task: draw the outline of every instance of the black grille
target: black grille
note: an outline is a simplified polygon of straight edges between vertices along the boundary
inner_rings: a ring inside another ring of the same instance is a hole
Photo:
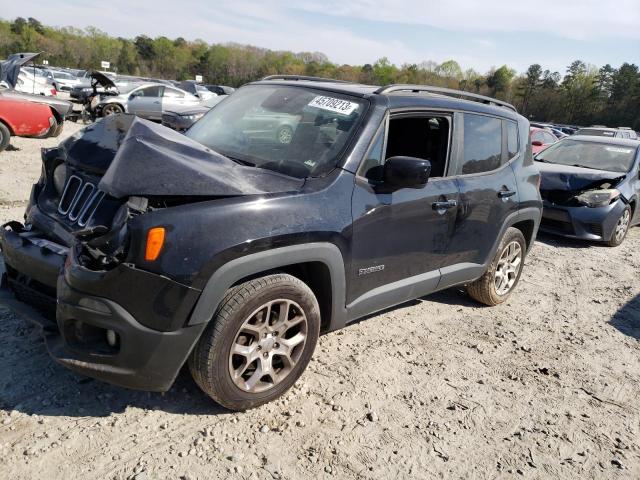
[[[85,181],[77,175],[71,175],[66,183],[58,205],[58,213],[67,218],[73,223],[77,223],[78,226],[83,227],[90,221],[93,215],[103,199],[105,194],[99,190],[94,184]]]
[[[593,223],[589,224],[589,230],[590,228],[592,234],[602,237],[603,237],[603,228],[601,224],[596,223]]]
[[[573,235],[575,232],[572,224],[568,222],[543,217],[541,221],[541,227],[550,230],[555,231],[566,234]]]

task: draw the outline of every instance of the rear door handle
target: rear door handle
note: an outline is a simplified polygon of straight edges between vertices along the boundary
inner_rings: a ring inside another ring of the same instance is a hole
[[[498,192],[498,197],[501,198],[508,198],[516,194],[516,191],[510,190],[502,190]]]
[[[432,203],[432,208],[437,211],[442,211],[442,213],[447,210],[451,208],[453,208],[457,206],[457,200],[449,200],[445,201],[437,201]]]

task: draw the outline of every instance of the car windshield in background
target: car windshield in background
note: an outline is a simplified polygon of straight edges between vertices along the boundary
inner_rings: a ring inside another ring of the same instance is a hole
[[[535,159],[539,161],[564,165],[578,166],[588,168],[615,172],[626,173],[632,168],[636,148],[626,146],[604,143],[588,142],[566,139],[555,144],[538,154]]]
[[[365,109],[365,100],[329,92],[324,92],[302,87],[254,85],[245,87],[232,95],[209,112],[187,132],[187,136],[234,160],[300,178],[325,174],[334,168],[345,147],[353,135]]]

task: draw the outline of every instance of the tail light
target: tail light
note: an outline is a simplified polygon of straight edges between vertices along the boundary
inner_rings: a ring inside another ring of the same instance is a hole
[[[55,88],[52,88],[51,91],[51,95],[53,96],[57,96],[57,92]]]

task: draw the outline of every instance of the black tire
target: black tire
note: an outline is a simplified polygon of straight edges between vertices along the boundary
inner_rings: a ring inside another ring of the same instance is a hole
[[[9,145],[10,141],[10,132],[8,128],[4,123],[0,122],[0,152],[4,151]]]
[[[101,116],[104,117],[117,114],[124,113],[124,109],[121,105],[114,103],[107,103],[101,110]]]
[[[630,227],[632,214],[631,206],[627,205],[626,204],[625,208],[618,218],[610,239],[604,244],[610,247],[616,247],[622,244],[626,237]],[[626,215],[626,222],[622,232],[618,236],[618,229],[623,221],[624,221]]]
[[[286,145],[290,144],[293,139],[293,128],[287,125],[283,125],[285,126],[280,127],[277,132],[276,137],[277,142],[282,145]]]
[[[188,361],[190,372],[200,388],[219,404],[231,410],[241,411],[253,408],[278,398],[292,386],[303,372],[310,361],[318,339],[320,327],[320,312],[317,300],[309,287],[299,279],[287,274],[278,273],[251,280],[234,287],[228,291],[191,354]],[[231,350],[238,340],[241,328],[254,312],[266,303],[277,299],[291,300],[300,306],[306,318],[306,339],[297,361],[285,377],[265,391],[259,392],[249,392],[240,388],[233,380],[231,372]]]
[[[62,132],[64,128],[64,122],[62,122],[56,124],[55,129],[53,126],[50,132],[49,137],[54,138],[58,137]]]
[[[517,285],[523,269],[526,252],[526,241],[521,231],[513,227],[509,227],[505,233],[494,257],[486,272],[477,280],[467,286],[467,291],[470,297],[479,302],[489,306],[494,306],[504,302],[510,295]],[[499,293],[496,286],[496,272],[499,263],[507,247],[511,245],[514,241],[520,245],[521,259],[515,276],[515,280],[506,292]]]

